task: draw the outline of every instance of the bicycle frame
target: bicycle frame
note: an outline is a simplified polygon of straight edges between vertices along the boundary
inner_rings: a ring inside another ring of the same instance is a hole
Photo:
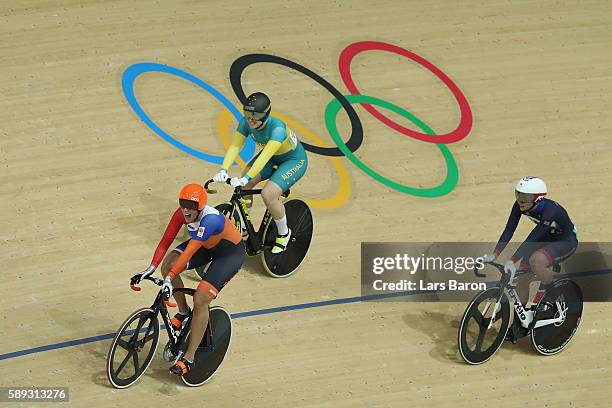
[[[271,214],[267,208],[257,231],[255,231],[250,214],[250,212],[245,202],[240,199],[246,196],[261,194],[262,189],[243,189],[240,187],[236,187],[229,201],[232,206],[232,214],[230,214],[230,218],[234,211],[238,214],[242,226],[244,226],[248,233],[248,237],[245,241],[247,248],[247,254],[252,255],[259,253],[264,247],[264,228],[270,220]],[[207,191],[211,194],[217,192],[214,190],[209,190],[208,185],[214,181],[209,179],[204,186]],[[290,193],[289,189],[281,195],[287,197]],[[229,185],[229,178],[225,183]]]
[[[176,333],[176,331],[171,323],[171,319],[169,314],[168,309],[165,304],[162,300],[162,295],[161,290],[157,296],[155,301],[151,307],[155,312],[160,314],[164,323],[170,341],[172,342],[173,346],[177,346],[185,339],[181,335]],[[184,292],[185,294],[184,288],[177,288],[174,292]]]
[[[245,202],[239,199],[243,197],[243,196],[261,194],[262,189],[244,190],[237,188],[234,192],[230,200],[230,203],[233,207],[233,211],[237,212],[241,223],[247,231],[248,237],[245,241],[247,245],[247,249],[249,253],[258,253],[263,247],[263,237],[264,227],[269,221],[271,214],[267,208],[257,231],[255,231],[250,214],[250,212]]]
[[[187,337],[191,323],[192,316],[188,317],[180,334],[177,334],[172,324],[168,310],[167,305],[176,306],[163,300],[163,295],[160,289],[155,300],[150,308],[155,312],[155,317],[159,313],[161,316],[165,326],[166,331],[168,335],[172,350],[178,357],[183,352]],[[212,332],[210,329],[210,319],[206,328],[202,342],[204,347],[212,349]],[[195,289],[189,288],[175,288],[173,293],[182,293],[193,296]],[[159,286],[163,285],[163,280],[151,277],[144,278],[153,282]],[[145,338],[147,337],[148,333],[146,333]]]
[[[567,307],[562,306],[558,300],[555,303],[559,316],[552,319],[537,320],[534,324],[534,311],[526,309],[520,300],[516,288],[516,280],[519,275],[531,272],[527,269],[519,270],[509,275],[505,273],[502,265],[491,262],[489,264],[495,266],[502,274],[502,278],[499,285],[503,288],[501,295],[497,300],[494,307],[488,329],[491,328],[496,319],[497,312],[501,309],[501,303],[504,295],[511,301],[517,316],[524,328],[532,329],[552,324],[560,323],[564,321],[567,313]],[[538,300],[539,294],[541,299],[540,290],[534,300]],[[477,276],[486,276],[486,275],[475,272]],[[490,305],[486,305],[484,315]]]

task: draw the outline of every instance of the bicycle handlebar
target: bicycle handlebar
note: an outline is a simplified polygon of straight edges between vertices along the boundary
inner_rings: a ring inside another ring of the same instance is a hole
[[[491,265],[495,267],[499,270],[502,275],[504,274],[504,266],[500,264],[493,262],[486,262],[488,263],[484,263],[484,265]],[[484,273],[482,273],[478,272],[478,268],[476,265],[474,268],[474,274],[479,277],[485,277],[488,276]]]
[[[487,262],[483,264],[486,265],[491,265],[497,268],[502,275],[505,275],[505,266],[496,262],[492,261],[493,262]],[[478,269],[476,265],[474,268],[474,274],[479,277],[485,277],[488,276],[484,273],[482,273],[478,272]],[[516,271],[516,275],[529,272],[529,269],[519,269]]]
[[[156,285],[161,286],[163,285],[163,280],[161,279],[149,276],[142,278],[145,280],[149,280],[155,283]],[[139,291],[142,289],[136,285],[132,284],[129,286],[135,291]]]
[[[213,179],[209,179],[209,180],[205,182],[204,187],[208,194],[216,194],[217,192],[217,190],[209,189],[209,185],[212,183],[214,183],[214,180]],[[228,177],[224,183],[230,185],[230,178]]]
[[[143,278],[143,279],[152,281],[154,283],[159,286],[162,286],[164,281],[161,279],[149,276],[148,276]],[[164,303],[168,306],[172,307],[176,307],[177,305],[176,304],[164,299]],[[138,285],[131,284],[130,286],[132,290],[137,291],[141,291],[141,289]]]
[[[262,190],[263,189],[244,189],[240,186],[236,187],[235,186],[235,191],[240,197],[245,196],[252,195],[261,194]],[[213,184],[215,180],[211,179],[207,181],[206,181],[204,185],[205,190],[210,194],[216,194],[217,190],[210,189],[209,186],[212,182]],[[224,183],[224,184],[231,185],[230,178],[228,178]]]

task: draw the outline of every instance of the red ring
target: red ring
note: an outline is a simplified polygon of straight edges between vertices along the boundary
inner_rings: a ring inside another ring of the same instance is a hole
[[[393,129],[407,136],[426,142],[440,144],[447,144],[456,142],[466,137],[470,132],[472,125],[472,113],[469,104],[461,91],[450,78],[434,65],[422,57],[407,50],[394,45],[382,42],[368,41],[362,41],[348,45],[341,53],[339,60],[339,71],[344,82],[349,91],[354,94],[360,94],[350,74],[350,65],[353,58],[358,54],[364,51],[373,50],[387,51],[404,56],[416,62],[426,68],[433,73],[445,84],[455,97],[459,105],[461,113],[461,119],[459,124],[456,129],[449,133],[440,135],[429,135],[406,128],[383,115],[377,109],[370,105],[363,103],[362,106],[375,117],[382,122]]]

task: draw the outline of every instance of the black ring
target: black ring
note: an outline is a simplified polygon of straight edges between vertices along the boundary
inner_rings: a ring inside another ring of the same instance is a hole
[[[317,74],[297,63],[277,56],[266,54],[248,54],[240,57],[233,62],[229,70],[230,82],[233,90],[240,101],[244,104],[246,101],[246,96],[242,87],[241,80],[241,76],[244,70],[249,66],[256,63],[264,62],[282,65],[302,73],[312,79],[332,94],[340,103],[348,115],[351,125],[351,136],[345,144],[351,152],[355,152],[361,145],[363,141],[363,128],[357,113],[345,97],[331,84]],[[305,149],[314,153],[325,156],[345,156],[337,147],[330,148],[316,146],[301,142]]]

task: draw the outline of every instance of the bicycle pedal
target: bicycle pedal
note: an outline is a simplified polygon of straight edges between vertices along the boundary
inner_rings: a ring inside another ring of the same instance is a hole
[[[172,351],[170,347],[171,347],[171,343],[169,341],[164,348],[162,358],[163,356],[164,361],[169,362],[171,362],[175,360],[176,358],[176,356]]]
[[[530,330],[524,327],[519,323],[513,322],[512,326],[508,330],[506,334],[505,341],[511,341],[515,345],[521,338],[525,337],[529,334]]]
[[[513,344],[515,344],[519,341],[510,333],[508,333],[505,338],[505,341],[508,341],[512,343]]]

